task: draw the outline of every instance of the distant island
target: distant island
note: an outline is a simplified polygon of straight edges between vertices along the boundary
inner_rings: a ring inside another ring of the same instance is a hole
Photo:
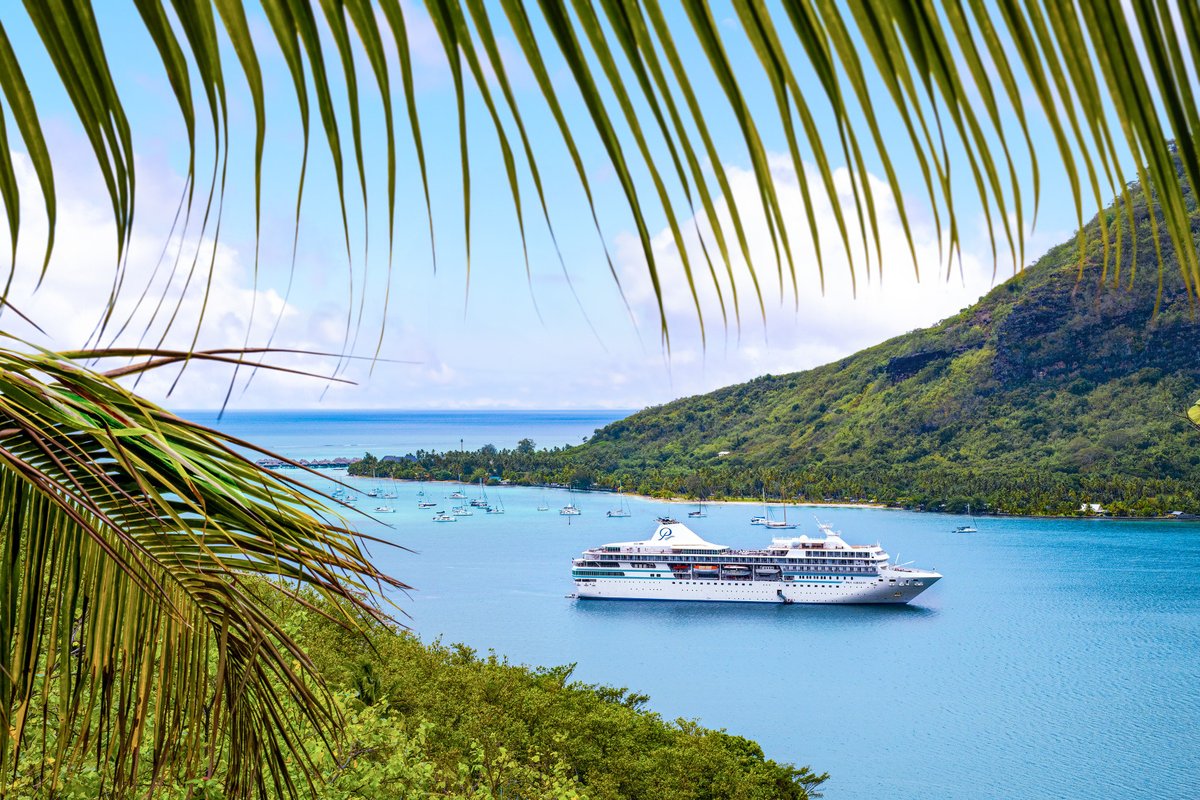
[[[414,453],[380,460],[369,454],[349,467],[351,474],[420,478],[491,478],[525,484],[561,484],[581,488],[618,488],[644,495],[827,502],[869,502],[922,510],[1003,514],[1183,517],[1200,513],[1200,436],[1183,413],[1200,396],[1200,326],[1168,241],[1162,242],[1165,267],[1160,276],[1144,193],[1134,186],[1136,234],[1110,250],[1107,266],[1098,221],[1086,225],[1082,266],[1077,239],[1066,242],[968,308],[930,328],[911,332],[828,365],[800,373],[773,375],[643,410],[598,430],[583,445],[546,450],[527,440],[514,449]],[[1108,218],[1127,213],[1112,206]]]

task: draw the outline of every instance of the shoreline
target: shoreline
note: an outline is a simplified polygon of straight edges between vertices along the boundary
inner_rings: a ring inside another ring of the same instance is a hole
[[[1091,521],[1144,522],[1200,523],[1200,517],[1190,518],[1131,516],[1040,514],[1016,514],[976,513],[975,516],[990,519],[1022,519]],[[797,501],[788,503],[765,503],[769,507],[862,509],[909,512],[923,514],[937,514],[953,517],[963,517],[962,513],[905,508],[882,503],[830,502]],[[606,489],[573,489],[563,485],[500,483],[499,487],[518,487],[522,488],[563,490],[589,494],[618,496],[618,492]],[[699,501],[682,497],[661,498],[632,492],[622,492],[625,496],[649,501],[695,505]],[[379,479],[410,483],[451,484],[471,487],[479,484],[453,479],[432,479],[423,481],[407,478],[385,477]],[[706,505],[730,505],[763,506],[763,501],[755,499],[704,500]],[[361,478],[366,476],[352,476],[347,477]]]

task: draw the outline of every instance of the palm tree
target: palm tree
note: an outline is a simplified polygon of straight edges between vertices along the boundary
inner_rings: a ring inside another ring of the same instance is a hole
[[[700,314],[698,283],[710,280],[737,323],[739,289],[764,304],[755,268],[796,278],[796,261],[761,130],[780,128],[788,153],[806,195],[826,195],[836,213],[837,241],[825,243],[810,212],[807,220],[820,270],[830,246],[846,250],[853,270],[882,270],[877,198],[866,165],[873,152],[892,196],[904,196],[894,162],[913,158],[950,268],[961,244],[952,176],[964,171],[985,212],[993,253],[1023,264],[1025,228],[1035,219],[1042,187],[1031,131],[1046,126],[1065,171],[1081,234],[1086,204],[1101,210],[1115,194],[1125,215],[1101,216],[1106,274],[1118,282],[1133,211],[1121,168],[1123,154],[1157,196],[1164,228],[1189,291],[1200,287],[1200,267],[1188,216],[1190,188],[1200,176],[1199,123],[1190,75],[1200,66],[1200,10],[1190,3],[1078,1],[1075,5],[944,0],[938,4],[813,0],[768,7],[762,0],[738,0],[722,22],[699,0],[666,10],[657,0],[426,1],[424,6],[449,63],[458,110],[465,242],[469,262],[471,204],[466,95],[479,95],[500,148],[518,226],[525,239],[526,185],[534,186],[534,211],[554,230],[541,176],[547,165],[524,122],[530,110],[549,114],[587,201],[602,247],[604,240],[578,141],[583,127],[600,142],[634,223],[661,312],[662,292],[649,219],[664,215]],[[327,737],[336,735],[336,713],[301,652],[258,603],[249,575],[267,576],[272,591],[296,595],[303,586],[378,615],[371,590],[387,580],[370,565],[353,533],[289,480],[258,468],[231,448],[241,444],[147,403],[117,381],[156,367],[202,359],[242,366],[262,354],[113,349],[47,353],[11,339],[0,353],[0,617],[0,787],[8,782],[28,742],[22,733],[32,713],[44,713],[58,730],[53,751],[38,754],[47,776],[88,756],[106,764],[112,794],[127,793],[143,758],[156,776],[202,774],[224,759],[230,796],[244,797],[272,784],[286,793],[308,763],[287,706]],[[267,46],[288,68],[302,122],[306,166],[313,129],[333,162],[349,251],[348,197],[368,203],[358,63],[369,64],[368,85],[383,107],[387,152],[385,199],[390,220],[396,218],[397,121],[411,137],[432,232],[427,165],[417,104],[405,6],[398,0],[263,0],[253,9],[240,0],[133,0],[185,123],[191,155],[182,212],[215,238],[227,176],[230,75],[243,80],[256,118],[253,185],[258,221],[268,108],[258,50]],[[26,0],[25,10],[72,103],[111,196],[120,260],[127,251],[135,222],[135,139],[92,7],[84,0]],[[45,265],[53,249],[57,208],[55,170],[21,61],[0,18],[0,187],[15,257],[22,219],[7,124],[13,124],[39,182],[49,226]],[[711,121],[721,114],[733,120],[759,189],[754,203],[739,207],[723,169]],[[774,264],[752,264],[744,219],[762,215],[774,249]],[[533,101],[514,91],[500,43],[509,38],[538,89]],[[100,308],[95,344],[119,327],[113,294]],[[849,172],[854,212],[844,215],[832,171],[840,164]],[[215,142],[214,163],[197,165],[197,140],[207,126]],[[774,107],[752,107],[746,89],[751,83],[769,87]],[[760,69],[741,69],[729,55],[732,44],[749,47]],[[252,38],[248,13],[265,19],[272,41]],[[685,244],[689,217],[702,246],[699,260]],[[97,358],[135,359],[132,365],[102,372]],[[899,136],[882,128],[880,108],[901,120]],[[348,112],[338,113],[333,85],[345,83]],[[1157,218],[1151,217],[1160,269],[1165,269]],[[918,268],[904,204],[896,206]],[[733,266],[740,258],[751,270],[739,280]]]

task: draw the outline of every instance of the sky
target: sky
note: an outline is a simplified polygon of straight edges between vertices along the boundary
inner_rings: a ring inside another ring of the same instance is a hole
[[[46,333],[29,330],[10,314],[0,322],[4,330],[55,350],[92,344],[115,281],[123,287],[100,344],[189,346],[203,308],[198,347],[272,346],[325,353],[353,352],[354,359],[276,354],[269,361],[311,376],[204,366],[152,372],[137,383],[138,392],[174,408],[267,408],[640,408],[749,379],[811,368],[954,314],[1012,274],[1012,256],[992,257],[983,211],[961,169],[955,178],[964,253],[949,271],[913,158],[896,160],[903,197],[890,195],[878,157],[867,155],[877,200],[883,263],[865,275],[861,247],[853,247],[856,273],[837,245],[834,210],[810,161],[798,176],[779,126],[762,125],[771,171],[793,242],[797,277],[779,273],[762,215],[745,214],[750,251],[762,297],[759,305],[746,264],[735,258],[736,304],[728,276],[708,278],[696,230],[713,247],[708,221],[681,219],[685,251],[699,270],[694,299],[664,214],[646,197],[670,341],[661,336],[659,306],[621,189],[560,63],[550,62],[595,196],[599,234],[565,148],[510,35],[499,42],[539,160],[555,237],[549,235],[527,172],[521,181],[528,264],[498,146],[477,90],[466,93],[472,184],[469,274],[453,81],[431,22],[420,7],[405,3],[416,76],[415,95],[429,158],[436,258],[405,118],[398,118],[398,198],[390,260],[382,111],[371,83],[362,86],[368,205],[364,213],[354,176],[347,188],[349,243],[343,232],[334,173],[323,140],[313,138],[292,272],[297,182],[304,148],[291,83],[264,19],[252,8],[249,19],[264,69],[268,114],[262,221],[256,245],[253,186],[253,110],[227,42],[223,50],[230,76],[230,163],[216,242],[212,225],[198,235],[204,201],[197,199],[186,231],[177,216],[189,156],[184,127],[154,48],[131,7],[105,5],[99,23],[115,79],[134,130],[138,192],[133,242],[119,271],[111,209],[86,138],[23,10],[9,3],[0,15],[32,87],[56,165],[60,217],[53,261],[39,284],[46,225],[37,183],[18,139],[13,148],[22,195],[22,237],[10,299]],[[1026,265],[1078,226],[1049,135],[1035,123],[1031,132],[1043,175],[1038,226],[1027,232]],[[697,80],[723,163],[704,167],[725,172],[739,208],[753,210],[758,191],[733,118],[719,113],[718,88]],[[719,5],[716,12],[752,108],[769,108],[772,101],[754,56]],[[825,242],[820,270],[807,227],[802,181],[815,190],[811,211]],[[212,161],[211,131],[200,124],[198,196],[207,190]],[[833,173],[843,211],[854,209],[850,180],[843,166]],[[918,280],[896,211],[901,203],[912,221]],[[896,116],[880,109],[886,131],[899,129]],[[683,56],[701,64],[703,56],[684,40]],[[339,85],[334,102],[344,110],[348,95]],[[1017,153],[1018,173],[1028,178],[1028,163]],[[656,163],[666,163],[663,147],[652,144]],[[818,123],[833,134],[828,115],[818,111]]]

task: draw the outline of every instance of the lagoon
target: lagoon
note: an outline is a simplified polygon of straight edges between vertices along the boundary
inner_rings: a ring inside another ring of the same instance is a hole
[[[952,534],[961,518],[862,507],[790,509],[804,532],[815,533],[814,513],[841,530],[851,543],[880,541],[894,557],[939,570],[946,577],[907,607],[880,607],[572,601],[569,560],[589,545],[641,537],[661,514],[674,514],[710,540],[740,547],[763,546],[771,533],[747,523],[760,505],[711,503],[706,519],[686,520],[688,506],[630,497],[631,519],[606,519],[612,495],[507,487],[487,488],[507,509],[503,516],[477,514],[452,524],[433,523],[416,505],[418,490],[441,501],[457,484],[388,483],[399,495],[387,524],[361,519],[362,530],[413,550],[373,545],[372,557],[417,590],[397,599],[417,635],[494,651],[516,662],[540,665],[574,663],[580,680],[628,687],[651,696],[650,707],[667,718],[686,717],[759,741],[769,756],[831,772],[825,797],[951,798],[1100,797],[1191,798],[1200,780],[1200,526],[1187,523],[980,517],[978,534]],[[584,510],[580,517],[560,517],[556,511],[571,499]],[[358,505],[367,510],[377,502],[364,496]],[[544,496],[552,510],[535,511]]]

